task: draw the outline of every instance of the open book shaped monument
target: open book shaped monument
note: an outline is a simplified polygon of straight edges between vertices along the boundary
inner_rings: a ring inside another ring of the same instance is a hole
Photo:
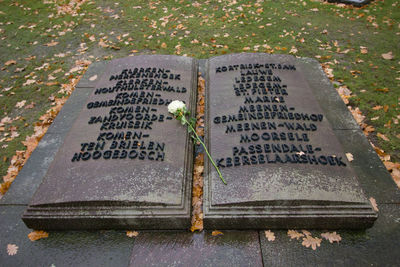
[[[194,114],[196,107],[197,74],[200,69],[206,80],[205,129],[205,143],[228,184],[223,184],[212,166],[205,157],[203,212],[205,229],[220,229],[315,228],[326,229],[371,227],[377,217],[361,188],[356,175],[336,135],[346,130],[346,120],[351,116],[316,61],[284,55],[254,54],[232,54],[201,60],[186,57],[163,55],[144,55],[112,60],[98,74],[96,85],[85,87],[78,85],[74,93],[86,98],[71,114],[75,119],[63,125],[63,118],[57,118],[53,127],[65,127],[69,130],[57,152],[22,218],[28,227],[38,229],[189,229],[191,217],[191,194],[194,146],[186,129],[168,113],[167,106],[172,100],[183,100]],[[343,110],[332,110],[329,103],[334,103]]]

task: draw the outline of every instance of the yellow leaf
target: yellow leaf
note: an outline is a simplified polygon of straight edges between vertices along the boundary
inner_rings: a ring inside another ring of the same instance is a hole
[[[385,141],[390,141],[389,138],[387,138],[384,134],[378,133],[377,132],[377,136]]]
[[[322,239],[315,237],[315,238],[310,235],[307,235],[303,240],[302,245],[306,247],[310,247],[310,245],[313,250],[316,250],[317,247],[319,247],[322,240]]]
[[[350,153],[346,153],[346,156],[349,162],[353,161],[354,159],[352,154]]]
[[[376,200],[372,197],[369,198],[371,199],[369,199],[372,206],[375,211],[378,212],[379,211]]]
[[[327,240],[331,243],[335,242],[339,243],[342,239],[340,235],[335,232],[331,232],[333,233],[325,232],[327,233],[321,233],[321,237],[325,238]]]
[[[47,238],[49,234],[47,232],[43,231],[34,231],[29,234],[28,233],[28,237],[31,241],[35,241],[43,238]]]
[[[267,230],[266,232],[265,230],[265,235],[268,240],[269,241],[273,241],[275,240],[275,236],[274,233],[269,230]]]
[[[224,235],[223,234],[223,233],[219,231],[215,230],[212,232],[212,236]]]
[[[5,61],[5,66],[7,66],[11,65],[16,64],[16,61],[14,60],[10,60],[6,62]]]
[[[304,234],[297,232],[299,231],[293,230],[288,230],[287,235],[288,233],[288,235],[291,239],[295,239],[296,237],[296,241],[297,240],[302,237],[304,237]]]
[[[131,237],[136,237],[140,234],[136,231],[127,231],[126,234],[127,236],[133,238]]]

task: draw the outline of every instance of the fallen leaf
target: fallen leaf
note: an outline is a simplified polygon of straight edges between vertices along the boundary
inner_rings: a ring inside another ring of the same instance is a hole
[[[378,105],[376,106],[375,106],[371,109],[375,110],[379,110],[383,108],[383,106]]]
[[[368,51],[367,47],[360,46],[360,53],[363,54],[367,54],[368,52]]]
[[[127,231],[126,234],[127,236],[132,238],[133,237],[137,237],[139,234],[139,232],[135,231]]]
[[[340,235],[335,232],[329,233],[331,232],[327,232],[325,233],[321,233],[321,237],[325,238],[327,240],[331,243],[335,242],[339,243],[342,239]]]
[[[17,63],[16,62],[15,60],[10,60],[6,62],[5,63],[4,65],[6,66],[9,66]]]
[[[369,199],[372,206],[374,210],[374,211],[378,212],[379,211],[376,201],[373,197],[369,197],[371,198]]]
[[[212,236],[224,235],[223,234],[223,233],[219,231],[215,230],[212,232]]]
[[[16,73],[19,73],[25,70],[25,67],[21,67],[23,68],[17,68],[13,71]]]
[[[167,45],[164,41],[161,45],[162,48],[167,48]]]
[[[296,54],[298,51],[296,47],[294,46],[292,46],[291,50],[288,52],[292,54]]]
[[[269,230],[265,231],[265,236],[268,240],[269,241],[273,241],[275,240],[275,236],[274,233]]]
[[[110,46],[104,42],[103,39],[100,39],[98,45],[104,48],[106,48]]]
[[[288,235],[291,239],[295,239],[297,240],[302,237],[304,237],[304,234],[301,233],[295,230],[288,230],[287,235],[288,233]]]
[[[353,161],[354,159],[352,154],[350,153],[346,153],[346,156],[349,162]]]
[[[7,254],[11,256],[16,255],[18,251],[18,246],[17,246],[14,244],[8,244],[7,247]]]
[[[26,104],[26,100],[22,100],[22,101],[16,103],[15,107],[20,108],[21,108]]]
[[[383,108],[385,113],[388,112],[389,106],[388,105],[384,105],[384,107]]]
[[[308,248],[309,247],[311,246],[312,249],[315,250],[318,248],[316,247],[320,247],[320,242],[321,244],[322,239],[315,237],[315,238],[310,235],[307,235],[303,240],[302,245]]]
[[[91,81],[95,81],[96,80],[98,76],[96,75],[93,76],[88,79]]]
[[[31,241],[35,241],[43,238],[47,238],[49,234],[47,232],[43,231],[34,231],[29,234],[28,233],[28,237]]]
[[[51,41],[51,42],[45,44],[45,46],[51,47],[56,45],[59,43],[55,41]]]
[[[400,170],[398,168],[394,168],[396,169],[393,169],[391,174],[393,179],[399,188],[400,188]]]
[[[306,230],[302,230],[302,233],[306,236],[311,236],[311,233],[310,232]]]
[[[23,86],[29,85],[35,83],[36,81],[37,80],[29,79],[24,83],[23,82]]]
[[[385,53],[381,55],[382,57],[383,58],[387,60],[392,60],[394,57],[391,51],[387,53]]]
[[[400,163],[395,163],[388,161],[384,162],[383,162],[387,170],[390,171],[395,168],[400,168]]]
[[[387,138],[384,134],[378,133],[377,132],[377,136],[385,141],[390,141],[389,138]]]

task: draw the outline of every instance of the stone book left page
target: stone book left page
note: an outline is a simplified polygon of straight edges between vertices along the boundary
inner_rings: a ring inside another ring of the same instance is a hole
[[[28,227],[38,229],[188,229],[190,225],[190,210],[193,151],[193,145],[185,128],[168,113],[167,105],[174,100],[182,100],[194,114],[196,104],[197,64],[195,59],[177,56],[143,55],[114,60],[110,62],[89,97],[71,128],[22,218]]]

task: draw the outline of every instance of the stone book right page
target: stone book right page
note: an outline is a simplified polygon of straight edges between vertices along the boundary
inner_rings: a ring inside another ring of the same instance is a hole
[[[320,73],[310,76],[311,71],[305,71],[310,62],[304,64],[305,60],[286,55],[254,54],[232,54],[212,58],[207,61],[205,139],[210,152],[228,185],[221,181],[214,166],[207,160],[205,167],[204,196],[204,227],[210,229],[316,228],[320,229],[361,228],[371,227],[377,217],[359,184],[356,173],[352,169],[329,121],[314,93],[317,90],[336,90],[328,83],[321,83],[323,88],[316,88],[313,79],[327,79],[319,67]],[[334,117],[336,110],[331,110],[328,117]],[[315,60],[310,63],[319,65]]]

